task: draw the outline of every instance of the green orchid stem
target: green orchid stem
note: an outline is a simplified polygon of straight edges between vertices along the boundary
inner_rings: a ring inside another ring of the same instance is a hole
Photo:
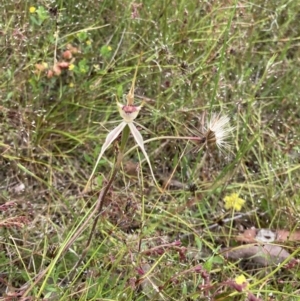
[[[122,161],[125,148],[129,137],[130,131],[130,130],[127,124],[122,132],[121,144],[119,152],[117,156],[116,161],[114,165],[113,171],[110,177],[109,181],[106,185],[101,191],[98,198],[95,210],[94,211],[96,214],[90,233],[89,237],[86,244],[85,248],[82,253],[80,259],[78,260],[71,273],[69,279],[72,279],[75,275],[77,269],[80,265],[84,259],[90,246],[99,218],[101,214],[105,198],[120,168]]]
[[[120,148],[120,152],[123,153],[124,153],[125,148],[128,140],[129,138],[130,130],[128,125],[126,125],[122,132],[121,144]]]
[[[130,129],[129,129],[128,125],[126,125],[122,132],[121,144],[120,148],[114,168],[118,171],[119,170],[124,156],[124,152],[127,142],[129,138],[130,133]]]
[[[77,269],[85,258],[88,251],[99,219],[101,215],[102,210],[105,198],[115,178],[120,167],[123,156],[120,152],[117,157],[115,165],[109,181],[106,185],[100,192],[95,208],[83,225],[77,232],[78,235],[75,234],[76,238],[80,235],[85,228],[89,220],[95,215],[96,215],[85,247],[79,259],[76,263],[72,270],[60,283],[61,285],[67,281],[73,281],[76,274]],[[66,250],[69,249],[75,240],[74,237],[71,242],[67,245]]]

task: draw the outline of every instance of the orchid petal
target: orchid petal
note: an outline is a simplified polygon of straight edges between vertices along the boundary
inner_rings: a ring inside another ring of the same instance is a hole
[[[87,192],[89,188],[89,184],[95,172],[99,162],[101,158],[106,150],[119,135],[127,124],[127,123],[123,121],[115,128],[110,132],[108,134],[106,137],[104,144],[102,146],[100,153],[98,157],[95,165],[91,175],[90,176],[86,185],[83,192]]]
[[[141,149],[150,168],[151,174],[156,185],[158,186],[157,182],[154,175],[150,161],[146,151],[144,147],[144,142],[142,136],[136,127],[133,123],[128,123],[128,125],[133,136],[136,142]]]
[[[127,101],[127,105],[129,106],[133,106],[134,102],[134,92],[135,84],[138,68],[139,63],[140,63],[140,58],[139,61],[138,65],[136,66],[135,73],[133,78],[131,87],[129,92],[127,96],[126,97]]]
[[[132,106],[122,105],[121,103],[117,102],[117,106],[121,117],[122,117],[124,121],[128,123],[133,122],[133,120],[137,117],[140,110],[142,106]]]

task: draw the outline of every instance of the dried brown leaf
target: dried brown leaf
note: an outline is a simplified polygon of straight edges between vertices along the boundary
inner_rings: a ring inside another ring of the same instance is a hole
[[[253,262],[263,266],[268,266],[281,263],[290,256],[290,253],[280,246],[271,244],[257,245],[247,244],[249,245],[244,245],[237,248],[226,249],[224,255],[227,258],[231,260],[239,260],[243,259],[246,260],[250,260]]]

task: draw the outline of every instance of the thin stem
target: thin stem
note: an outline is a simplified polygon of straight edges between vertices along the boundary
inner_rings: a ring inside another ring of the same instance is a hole
[[[96,216],[91,229],[85,248],[82,253],[81,256],[75,265],[72,269],[71,273],[69,274],[70,276],[66,276],[63,281],[67,278],[71,279],[75,276],[76,270],[80,265],[84,259],[85,258],[90,246],[99,218],[101,214],[105,198],[120,168],[123,157],[123,153],[127,143],[129,136],[130,131],[128,126],[125,126],[122,133],[120,152],[118,154],[114,168],[108,183],[107,184],[101,191],[98,198],[96,206],[93,212],[94,213],[92,216],[96,213]],[[83,224],[86,225],[86,222]],[[89,220],[91,217],[90,215]]]
[[[202,137],[185,137],[167,136],[163,136],[159,137],[151,138],[149,139],[144,141],[144,144],[154,141],[161,140],[165,140],[169,139],[176,140],[183,140],[200,141],[198,142],[203,143],[206,141],[202,139],[204,138]],[[124,155],[124,157],[134,150],[134,149],[138,148],[138,145],[135,145],[127,151]]]
[[[96,216],[91,229],[85,248],[82,253],[80,258],[72,269],[71,276],[70,274],[70,278],[71,280],[74,276],[76,272],[76,270],[80,265],[84,259],[89,249],[99,218],[101,215],[102,210],[105,198],[115,178],[117,173],[120,168],[120,164],[122,160],[123,157],[120,152],[118,155],[117,161],[114,167],[114,169],[109,181],[105,187],[101,191],[98,198],[96,207],[95,208],[94,213],[96,213]]]

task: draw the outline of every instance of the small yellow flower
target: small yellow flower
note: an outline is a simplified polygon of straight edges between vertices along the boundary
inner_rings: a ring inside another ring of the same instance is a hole
[[[225,205],[225,210],[226,208],[228,210],[232,208],[237,211],[240,211],[245,203],[245,200],[241,199],[237,193],[233,193],[230,195],[225,197],[224,199]]]
[[[70,88],[73,88],[74,87],[74,83],[72,81],[69,85]]]
[[[95,71],[99,71],[100,69],[100,65],[98,64],[94,64],[93,67],[95,70]]]
[[[244,275],[242,274],[238,276],[235,278],[235,280],[236,284],[241,285],[243,285],[246,290],[247,288],[249,285],[249,284]]]
[[[113,47],[109,46],[108,45],[107,50],[111,51],[113,49],[111,48]]]
[[[86,45],[90,46],[92,43],[92,41],[91,40],[87,40],[86,43]]]
[[[70,64],[68,68],[71,72],[75,67],[75,65],[74,64]]]
[[[31,6],[29,9],[30,14],[31,13],[35,13],[36,9],[34,6]]]

